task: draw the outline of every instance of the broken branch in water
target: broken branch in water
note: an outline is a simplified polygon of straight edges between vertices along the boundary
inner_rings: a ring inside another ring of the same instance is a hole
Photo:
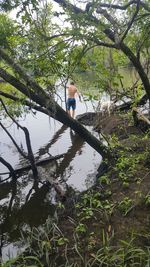
[[[59,154],[61,155],[51,156],[50,157],[40,160],[39,159],[36,163],[35,162],[36,166],[41,166],[39,165],[45,164],[50,161],[56,160],[61,158],[64,157],[65,154]],[[20,174],[25,171],[27,171],[31,169],[31,165],[29,165],[15,169],[14,170],[15,174]],[[9,175],[12,173],[8,172],[3,172],[5,173],[0,173],[0,175],[4,175],[9,174]],[[3,182],[2,180],[1,182]]]

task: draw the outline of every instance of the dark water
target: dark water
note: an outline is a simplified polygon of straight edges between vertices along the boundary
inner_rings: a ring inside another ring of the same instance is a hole
[[[41,113],[37,113],[36,116],[30,113],[20,120],[21,125],[24,125],[29,129],[33,151],[37,159],[43,159],[49,156],[48,152],[53,156],[64,153],[64,157],[58,160],[56,166],[55,179],[64,191],[67,185],[80,192],[94,185],[97,169],[101,161],[101,156],[96,152],[76,134],[67,127],[56,121]],[[6,182],[0,183],[0,205],[1,233],[2,255],[3,260],[16,255],[24,246],[20,240],[20,230],[24,232],[34,226],[38,226],[44,223],[48,216],[53,216],[55,209],[55,205],[57,201],[57,193],[54,187],[47,186],[45,182],[48,180],[53,180],[54,178],[49,172],[53,166],[51,162],[42,167],[45,172],[39,185],[39,189],[36,193],[33,188],[33,179],[26,173],[13,184],[8,179]],[[0,150],[1,156],[11,164],[15,168],[26,165],[27,163],[19,154],[12,142],[3,130],[0,128]],[[7,121],[6,123],[19,145],[26,151],[24,136],[22,132],[9,122]],[[77,103],[77,111],[76,115],[93,110],[93,105],[89,102]],[[0,162],[0,173],[8,171]],[[3,176],[1,174],[1,179],[7,178],[7,175]],[[91,132],[92,128],[88,127]]]

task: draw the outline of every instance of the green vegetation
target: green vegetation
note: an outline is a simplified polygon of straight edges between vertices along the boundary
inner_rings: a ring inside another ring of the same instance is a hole
[[[14,1],[1,0],[0,9],[4,12],[0,13],[0,76],[2,85],[0,91],[1,102],[0,111],[1,118],[6,116],[3,102],[7,108],[9,113],[15,117],[20,117],[24,112],[28,112],[33,108],[55,119],[71,128],[104,158],[109,168],[102,176],[98,177],[96,185],[88,191],[83,193],[72,208],[72,215],[67,215],[67,203],[59,203],[57,209],[56,220],[49,218],[44,225],[39,228],[34,228],[21,237],[27,246],[23,254],[3,264],[2,267],[12,266],[19,267],[59,267],[63,266],[70,267],[94,267],[98,266],[107,267],[146,267],[150,266],[149,227],[148,209],[150,202],[150,195],[148,185],[150,174],[149,132],[139,131],[133,135],[130,131],[129,126],[134,125],[130,110],[137,105],[144,94],[150,101],[149,63],[150,43],[149,35],[150,23],[149,19],[150,8],[148,0],[140,1],[119,1],[115,6],[111,0],[104,3],[100,1],[87,2],[82,8],[77,0],[77,5],[70,1],[53,0],[50,5],[43,1],[32,0]],[[71,120],[54,98],[58,94],[55,83],[59,81],[64,90],[66,101],[66,84],[71,79],[75,80],[79,88],[83,88],[83,92],[88,100],[98,100],[103,92],[107,92],[117,101],[129,97],[131,101],[129,114],[116,114],[112,117],[114,128],[105,132],[104,120],[100,120],[100,126],[104,131],[103,135],[108,142],[108,146],[104,144],[80,124]],[[12,21],[7,12],[14,8],[18,8],[17,19]],[[134,77],[132,82],[123,71],[134,69]],[[2,157],[1,151],[0,160],[14,174],[13,168]],[[52,3],[58,3],[61,11],[53,9]],[[115,127],[115,120],[119,119],[119,126]],[[10,202],[9,211],[13,202],[13,196]],[[0,122],[2,127],[5,122]]]

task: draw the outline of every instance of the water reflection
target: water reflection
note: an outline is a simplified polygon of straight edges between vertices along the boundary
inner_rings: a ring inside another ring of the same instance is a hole
[[[37,154],[38,156],[36,157],[37,159],[43,155],[45,155],[45,153],[48,153],[49,155],[49,150],[53,144],[55,144],[59,139],[68,127],[66,125],[62,125],[62,127],[58,130],[56,132],[53,137],[48,144],[47,144],[43,147],[38,150]]]
[[[70,129],[70,137],[72,144],[69,148],[67,152],[68,153],[65,153],[64,157],[59,166],[56,172],[57,174],[57,176],[59,176],[65,180],[67,179],[67,175],[66,175],[65,171],[68,167],[72,161],[75,157],[77,152],[80,153],[82,153],[82,148],[84,143],[83,139],[78,136],[74,131]],[[71,173],[67,174],[70,175],[70,174]]]
[[[55,206],[58,196],[57,185],[58,187],[66,190],[65,186],[70,185],[74,188],[79,191],[85,190],[94,183],[94,174],[101,160],[101,156],[96,152],[75,133],[70,128],[55,121],[40,113],[37,113],[36,117],[29,114],[26,116],[26,120],[19,122],[24,126],[26,126],[29,130],[33,150],[37,161],[50,155],[49,154],[54,156],[63,153],[64,157],[58,160],[57,159],[55,178],[56,184],[54,185],[49,183],[46,177],[39,182],[37,190],[34,189],[34,181],[26,172],[16,180],[11,181],[10,179],[0,184],[0,200],[1,238],[0,242],[1,246],[1,252],[3,255],[3,259],[6,259],[10,248],[13,255],[15,256],[18,250],[18,246],[24,246],[19,242],[20,230],[25,231],[29,228],[43,224],[48,216],[53,216],[55,210]],[[6,135],[0,130],[0,145],[3,152],[2,156],[10,162],[14,168],[24,166],[25,166],[29,163],[20,156]],[[24,136],[12,125],[10,130],[13,134],[18,142],[18,143],[22,144],[24,151],[25,149]],[[80,103],[79,102],[77,114],[85,112],[85,105]],[[51,164],[49,163],[41,167],[48,173],[51,168]],[[0,165],[0,173],[8,170],[1,165]],[[93,176],[91,183],[87,183],[88,175]],[[89,111],[93,109],[89,107]],[[3,180],[6,177],[2,177]]]

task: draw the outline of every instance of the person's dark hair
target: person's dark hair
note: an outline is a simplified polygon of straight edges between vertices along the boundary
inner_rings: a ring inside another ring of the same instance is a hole
[[[73,81],[69,84],[74,85],[74,82]]]

